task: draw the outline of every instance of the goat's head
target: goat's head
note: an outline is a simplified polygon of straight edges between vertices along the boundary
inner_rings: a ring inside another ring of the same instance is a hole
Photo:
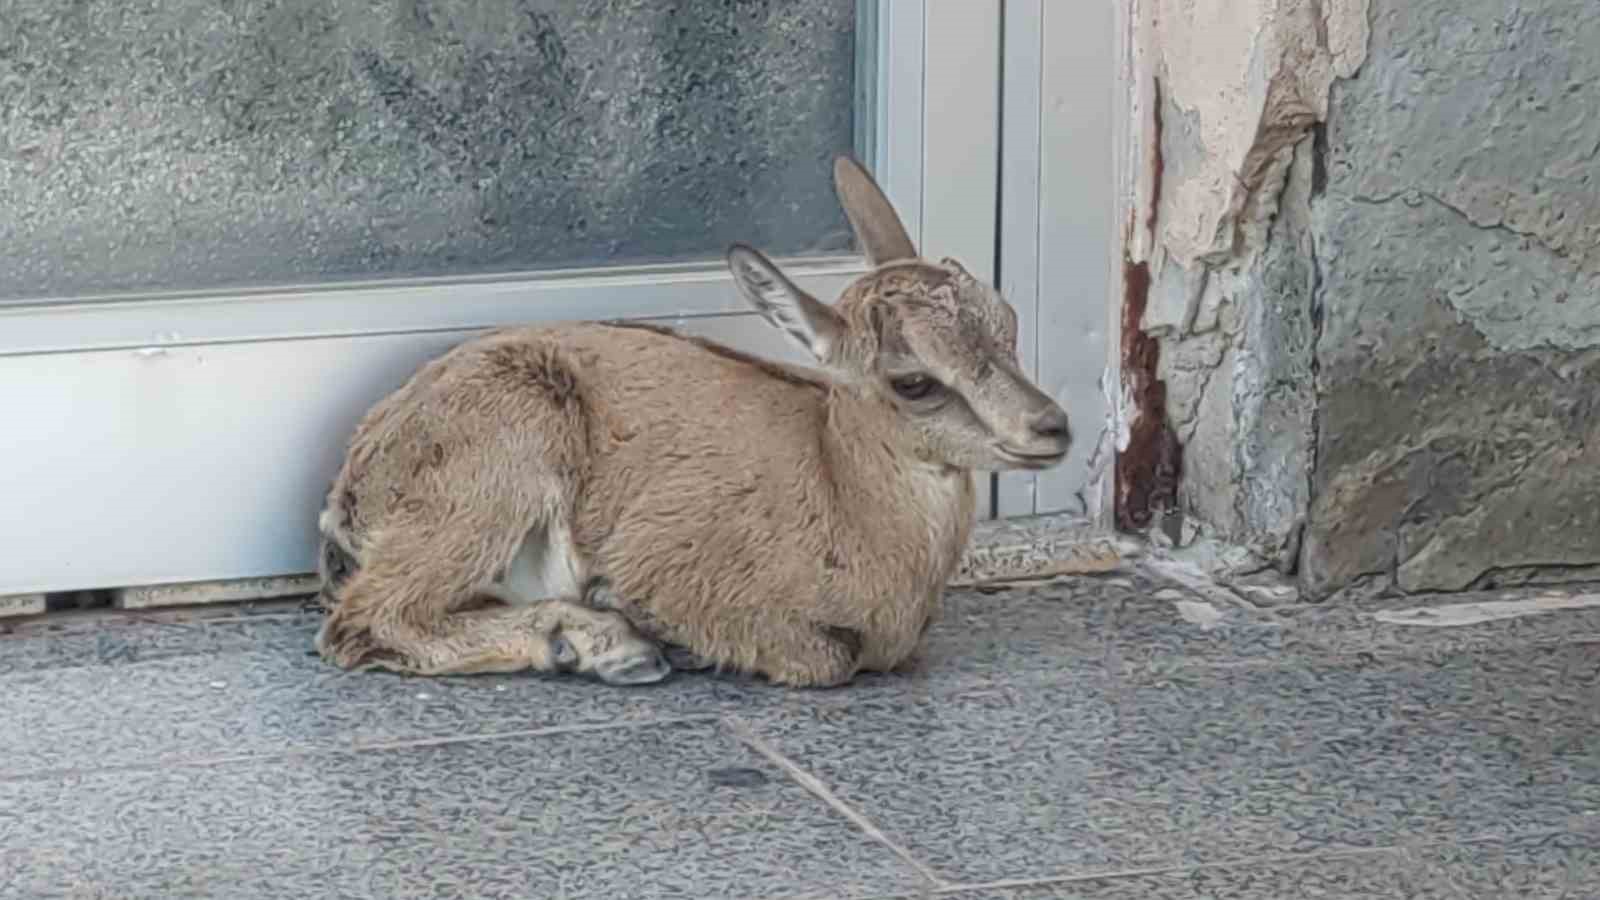
[[[1017,316],[997,291],[948,258],[935,263],[921,258],[890,203],[870,176],[856,163],[842,156],[835,162],[835,187],[860,245],[873,269],[849,285],[835,304],[825,304],[801,290],[761,253],[741,244],[730,249],[727,260],[742,294],[770,323],[782,329],[843,382],[879,399],[894,414],[922,457],[941,464],[974,469],[1046,469],[1063,461],[1071,445],[1067,418],[1062,408],[1037,388],[1020,369],[1016,356]]]

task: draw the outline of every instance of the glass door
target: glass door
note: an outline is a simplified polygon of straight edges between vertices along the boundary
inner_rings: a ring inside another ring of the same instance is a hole
[[[862,268],[829,181],[832,155],[851,151],[873,168],[928,256],[951,255],[992,276],[997,202],[1000,1],[830,0],[629,3],[618,0],[261,0],[249,3],[10,0],[0,41],[0,406],[10,420],[0,475],[0,594],[298,574],[313,570],[316,513],[355,419],[421,363],[484,328],[540,320],[647,317],[782,359],[795,354],[740,303],[719,259],[728,242],[747,241],[773,254],[806,290],[831,298]]]

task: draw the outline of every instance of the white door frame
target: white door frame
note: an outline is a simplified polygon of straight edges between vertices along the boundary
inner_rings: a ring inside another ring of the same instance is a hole
[[[1132,0],[1084,4],[1039,0],[1005,0],[1003,19],[1002,133],[1000,174],[1000,287],[1019,313],[1020,358],[1026,371],[1068,411],[1076,440],[1070,457],[1061,467],[1042,474],[1009,473],[999,477],[995,504],[1001,517],[1062,512],[1076,514],[1103,528],[1110,528],[1120,371],[1118,360],[1122,240],[1123,176],[1119,163],[1124,136],[1123,34]]]
[[[482,329],[520,322],[599,318],[652,318],[772,355],[792,352],[744,309],[720,264],[689,264],[188,294],[73,298],[67,302],[0,303],[0,405],[10,434],[0,439],[0,595],[292,575],[314,569],[316,513],[353,424],[363,411],[428,359]],[[995,273],[999,132],[1001,0],[876,0],[878,42],[877,172],[915,239],[929,256],[954,256],[985,277]],[[864,268],[857,258],[783,260],[797,285],[830,298]]]

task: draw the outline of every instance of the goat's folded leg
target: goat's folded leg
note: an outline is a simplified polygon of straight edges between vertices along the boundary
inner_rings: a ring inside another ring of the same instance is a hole
[[[676,671],[691,672],[701,672],[716,668],[715,662],[705,659],[690,649],[681,645],[669,643],[661,643],[661,649],[670,666]]]
[[[756,661],[753,669],[775,683],[798,687],[837,687],[849,683],[859,671],[862,640],[860,632],[853,629],[821,625],[773,628],[762,634],[756,648]]]
[[[545,600],[527,606],[495,607],[452,613],[420,627],[396,622],[378,623],[357,632],[342,628],[338,609],[333,611],[318,638],[318,648],[330,662],[349,668],[377,668],[410,674],[441,675],[525,671],[585,673],[614,685],[636,685],[662,681],[672,670],[655,644],[637,634],[625,618],[616,613],[590,609],[572,600]]]
[[[584,591],[584,603],[597,610],[610,610],[622,615],[641,633],[658,644],[670,666],[676,671],[697,672],[716,668],[715,661],[703,657],[687,646],[674,642],[665,636],[665,628],[647,609],[618,595],[609,581],[603,578],[593,578]]]
[[[621,614],[642,634],[661,645],[672,668],[682,671],[714,669],[760,675],[777,684],[801,687],[832,687],[848,683],[859,670],[863,636],[855,629],[818,624],[789,615],[760,615],[740,610],[723,610],[708,622],[664,622],[644,605],[619,594],[606,578],[595,578],[586,587],[583,600],[591,607]]]

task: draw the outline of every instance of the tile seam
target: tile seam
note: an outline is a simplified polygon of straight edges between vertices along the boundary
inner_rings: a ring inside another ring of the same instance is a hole
[[[1119,880],[1145,876],[1183,873],[1228,868],[1243,868],[1391,855],[1402,858],[1411,852],[1433,850],[1455,846],[1544,838],[1565,835],[1590,835],[1600,837],[1600,827],[1573,826],[1517,831],[1504,834],[1484,834],[1442,839],[1403,840],[1377,847],[1349,847],[1307,852],[1236,858],[1186,864],[1137,867],[1080,874],[1064,874],[980,882],[949,882],[935,891],[941,895],[985,891],[1065,885],[1100,880]]]
[[[890,838],[864,814],[838,796],[818,778],[785,755],[759,734],[749,722],[736,715],[728,715],[723,718],[724,727],[737,739],[779,767],[787,776],[847,820],[868,837],[887,848],[915,871],[935,889],[941,891],[952,886],[952,882],[944,879],[907,849]]]

